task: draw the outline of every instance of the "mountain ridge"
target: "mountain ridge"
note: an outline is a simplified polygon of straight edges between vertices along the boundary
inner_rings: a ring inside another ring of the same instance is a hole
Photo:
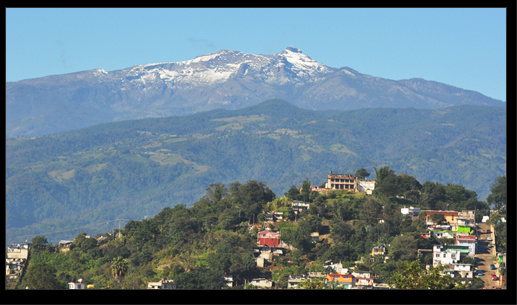
[[[433,109],[465,104],[506,106],[504,102],[489,98],[479,93],[436,82],[419,79],[391,80],[364,74],[347,67],[332,68],[314,60],[300,50],[291,47],[276,54],[268,55],[258,55],[226,50],[206,54],[187,61],[138,65],[123,69],[112,71],[97,69],[6,83],[6,137],[46,135],[86,127],[101,123],[149,117],[162,117],[187,114],[220,108],[235,109],[257,104],[268,99],[282,99],[305,109],[349,110],[363,108],[404,108],[408,107]]]

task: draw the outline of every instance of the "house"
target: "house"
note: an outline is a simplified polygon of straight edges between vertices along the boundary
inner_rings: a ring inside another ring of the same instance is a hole
[[[26,259],[22,258],[6,258],[6,276],[8,276],[11,278],[16,278],[22,271],[26,263]]]
[[[14,246],[11,246],[7,248],[7,258],[20,259],[27,259],[28,257],[28,248],[23,248],[18,245]]]
[[[474,271],[468,271],[460,270],[462,271],[455,270],[451,268],[451,269],[444,270],[443,274],[441,275],[450,275],[452,279],[459,278],[462,283],[468,282],[472,282],[474,277]]]
[[[272,213],[270,212],[268,212],[264,217],[264,222],[272,222],[274,221],[274,217]]]
[[[369,180],[357,179],[356,175],[350,174],[336,174],[331,171],[328,175],[326,184],[325,185],[325,190],[344,190],[356,192],[362,192],[371,195],[377,184],[378,184],[376,180]]]
[[[357,188],[356,179],[355,175],[349,174],[335,174],[331,171],[328,176],[327,183],[326,182],[325,187],[326,189],[335,190],[341,190],[356,191]]]
[[[265,278],[253,278],[250,282],[251,285],[256,286],[262,288],[270,288],[273,286],[273,282],[272,281]]]
[[[465,234],[459,234],[459,232],[456,236],[456,245],[459,246],[467,246],[469,250],[469,255],[474,255],[476,254],[477,246],[477,237],[473,235]]]
[[[357,187],[356,191],[365,193],[371,195],[376,186],[376,184],[378,184],[376,180],[357,180],[357,184],[356,182]]]
[[[418,218],[420,212],[420,208],[416,207],[414,207],[410,206],[409,208],[403,207],[405,208],[401,208],[401,214],[405,215],[409,215],[411,218],[411,220]]]
[[[385,283],[373,283],[373,285],[372,289],[390,289],[389,285]]]
[[[447,238],[455,238],[455,234],[449,231],[431,230],[430,232],[432,236],[438,239]]]
[[[311,242],[313,243],[315,243],[319,242],[319,233],[317,232],[313,232],[309,235],[311,236]]]
[[[467,210],[463,210],[458,213],[458,220],[457,222],[458,226],[463,226],[474,227],[475,225],[475,211]]]
[[[165,278],[160,281],[154,282],[148,282],[147,290],[148,289],[176,289],[176,285],[173,280],[166,280]]]
[[[304,210],[310,209],[309,208],[311,203],[297,200],[293,200],[292,202],[292,206],[295,212],[295,213],[300,212],[301,212]]]
[[[226,285],[226,286],[231,287],[235,286],[234,285],[234,280],[233,275],[227,275],[225,272],[224,278]]]
[[[343,268],[342,262],[335,264],[329,261],[327,261],[323,266],[323,268],[329,270],[326,272],[334,273],[347,274],[348,272],[348,268]]]
[[[311,186],[310,191],[313,192],[317,192],[321,194],[323,194],[327,193],[327,189],[322,187],[315,186]]]
[[[451,229],[456,232],[457,227],[458,215],[458,211],[445,211],[437,210],[439,211],[433,210],[427,210],[426,213],[425,219],[426,225],[431,226],[440,227],[435,223],[434,223],[431,217],[432,215],[436,214],[440,214],[444,215],[445,221],[448,224],[441,227],[444,229]],[[450,226],[451,227],[446,227],[448,226],[446,225]]]
[[[275,212],[274,214],[275,220],[283,220],[284,214],[284,212]]]
[[[80,279],[76,282],[69,282],[68,285],[68,289],[86,289],[86,284],[82,283],[82,279]]]
[[[358,272],[354,271],[350,274],[356,278],[369,278],[371,277],[371,273],[370,272],[356,271]]]
[[[473,271],[473,266],[470,264],[463,264],[455,263],[457,264],[448,265],[450,266],[448,267],[454,271]]]
[[[306,280],[306,278],[302,276],[289,275],[288,282],[288,287],[286,288],[296,288],[298,285],[300,283],[305,280]]]
[[[72,246],[73,240],[60,240],[58,243],[59,248],[60,252],[68,252],[70,249],[71,244]]]
[[[443,265],[448,265],[458,263],[460,259],[461,253],[460,251],[451,249],[448,248],[440,245],[437,245],[433,246],[433,266],[437,266],[440,262]]]
[[[368,288],[373,287],[374,282],[374,278],[370,277],[355,277],[353,282],[353,286],[357,286],[359,288]]]
[[[349,274],[334,273],[331,273],[327,274],[327,281],[334,284],[341,285],[345,288],[348,289],[352,288],[353,285],[354,287],[354,279],[353,275]]]
[[[371,252],[371,256],[381,255],[385,255],[385,247],[383,244],[382,246],[374,247],[373,247]]]
[[[278,233],[272,232],[267,229],[266,230],[259,232],[258,235],[259,241],[258,241],[260,246],[277,247],[279,246],[280,238],[280,233]]]
[[[264,217],[264,221],[266,222],[271,221],[271,222],[275,222],[278,220],[283,220],[284,213],[283,212],[279,212],[271,211],[272,212],[267,212]]]

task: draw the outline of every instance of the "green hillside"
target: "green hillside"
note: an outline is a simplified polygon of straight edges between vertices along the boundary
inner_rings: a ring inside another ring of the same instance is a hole
[[[437,110],[397,109],[366,109],[350,111],[313,111],[299,109],[283,101],[271,100],[255,106],[235,111],[219,110],[175,117],[136,120],[104,124],[63,134],[33,138],[7,139],[6,144],[6,194],[7,242],[45,233],[49,240],[65,238],[62,233],[72,236],[84,230],[108,231],[119,222],[156,215],[162,208],[182,204],[189,205],[203,196],[206,186],[216,181],[228,184],[234,181],[263,180],[276,194],[283,194],[294,184],[298,184],[306,178],[319,185],[325,181],[328,172],[352,172],[361,167],[373,172],[373,168],[389,165],[391,169],[412,175],[420,181],[460,184],[475,191],[480,199],[486,198],[496,177],[506,175],[506,113],[504,107],[460,106]]]
[[[179,205],[164,208],[156,216],[140,221],[130,221],[118,231],[93,235],[89,230],[79,233],[68,247],[51,243],[42,235],[31,238],[32,246],[28,271],[11,287],[19,289],[66,289],[67,283],[80,279],[97,289],[145,289],[150,281],[173,280],[178,289],[226,289],[225,274],[233,277],[233,289],[251,289],[255,278],[266,278],[274,282],[273,289],[286,289],[291,276],[304,276],[309,272],[321,273],[318,278],[299,284],[298,288],[315,289],[344,289],[343,284],[331,281],[325,284],[329,270],[324,268],[329,262],[340,263],[351,271],[370,273],[366,277],[374,277],[377,284],[383,283],[397,289],[481,289],[484,281],[477,277],[470,283],[461,283],[459,277],[443,276],[441,267],[429,274],[423,272],[425,265],[433,263],[433,252],[417,257],[417,248],[432,251],[434,244],[455,244],[456,239],[431,237],[425,222],[426,209],[437,209],[446,204],[451,211],[476,210],[475,217],[478,221],[489,212],[488,204],[477,199],[474,193],[460,185],[445,185],[429,182],[421,184],[411,176],[382,167],[376,170],[375,176],[380,182],[371,195],[346,191],[310,192],[309,181],[290,189],[286,196],[277,196],[264,183],[252,180],[245,183],[234,182],[227,186],[220,183],[212,183],[207,187],[203,197],[190,207]],[[280,234],[281,250],[261,264],[257,259],[259,253],[268,251],[269,247],[259,248],[259,232],[267,229]],[[507,242],[505,223],[495,225],[498,249]],[[490,195],[506,197],[506,177],[500,177]],[[422,210],[415,218],[398,212],[403,205],[420,206]],[[293,200],[303,200],[309,205],[305,210],[293,207]],[[476,264],[473,257],[462,254],[459,259],[464,264]],[[382,254],[371,258],[372,248],[382,246]],[[408,195],[416,191],[421,195],[421,200]],[[472,234],[483,234],[474,225]],[[506,199],[499,208],[502,213],[506,208]],[[446,221],[443,214],[433,214],[442,216],[433,221]],[[411,273],[404,270],[413,265]],[[396,198],[403,194],[407,199]]]

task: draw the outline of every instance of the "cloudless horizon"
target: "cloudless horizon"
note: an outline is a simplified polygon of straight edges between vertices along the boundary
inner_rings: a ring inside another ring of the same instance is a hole
[[[6,82],[95,69],[118,70],[141,64],[184,61],[205,54],[225,49],[255,54],[276,54],[290,46],[298,48],[315,60],[330,67],[349,67],[365,74],[394,80],[414,78],[423,78],[478,92],[506,102],[506,8],[501,8],[6,8]]]

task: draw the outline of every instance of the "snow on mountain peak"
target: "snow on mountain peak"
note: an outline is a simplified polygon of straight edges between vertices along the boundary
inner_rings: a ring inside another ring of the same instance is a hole
[[[198,56],[190,60],[168,63],[141,65],[130,68],[131,82],[139,81],[145,84],[151,81],[156,81],[160,80],[168,83],[168,87],[181,83],[190,85],[214,83],[221,83],[232,77],[243,77],[260,79],[268,83],[305,82],[315,82],[333,69],[315,61],[299,49],[293,47],[289,47],[279,53],[272,55],[260,55],[243,53],[238,51],[224,50]]]
[[[292,47],[288,47],[283,51],[277,54],[279,57],[283,58],[292,64],[292,69],[298,77],[309,76],[313,76],[318,73],[326,73],[331,72],[331,69],[325,65],[317,62],[307,55],[302,53],[300,49]]]

